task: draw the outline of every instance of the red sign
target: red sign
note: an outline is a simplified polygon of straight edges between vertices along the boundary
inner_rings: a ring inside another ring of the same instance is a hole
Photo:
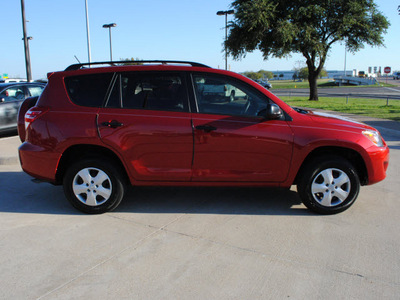
[[[384,69],[384,73],[389,74],[391,71],[391,67],[385,67]]]

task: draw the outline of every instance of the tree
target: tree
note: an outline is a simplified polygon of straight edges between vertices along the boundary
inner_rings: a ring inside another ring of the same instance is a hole
[[[269,71],[261,70],[257,71],[259,72],[243,72],[242,74],[247,77],[253,80],[265,79],[265,78],[269,79],[273,78],[273,73]]]
[[[304,67],[298,70],[297,71],[297,77],[303,79],[308,79],[309,77],[309,72],[308,67]],[[324,69],[323,67],[318,76],[318,78],[327,77],[328,74],[325,68]]]
[[[143,64],[139,61],[141,61],[141,59],[137,58],[136,59],[132,57],[133,58],[124,58],[126,59],[120,58],[120,61],[125,61],[127,62],[122,64],[124,65],[130,65],[135,64],[139,65]]]
[[[300,53],[305,57],[308,70],[308,77],[310,88],[310,100],[318,100],[317,79],[324,65],[331,46],[337,42],[344,41],[348,50],[353,53],[363,48],[365,43],[372,46],[383,46],[383,36],[390,24],[386,18],[379,12],[373,0],[293,0],[289,1],[277,0],[234,0],[232,6],[235,10],[235,19],[229,24],[230,32],[226,42],[227,51],[235,59],[239,59],[245,56],[247,52],[251,52],[257,49],[263,53],[264,60],[270,57],[284,58],[293,53]]]
[[[319,74],[319,78],[328,77],[328,73],[324,67]]]
[[[272,79],[274,76],[272,72],[270,71],[260,70],[259,73],[261,73],[263,78]]]
[[[249,72],[244,72],[243,75],[253,80],[258,80],[262,78],[262,75],[258,72],[251,72],[247,71]]]
[[[304,67],[300,69],[298,75],[299,78],[303,79],[307,79],[309,76],[308,68],[306,67]]]

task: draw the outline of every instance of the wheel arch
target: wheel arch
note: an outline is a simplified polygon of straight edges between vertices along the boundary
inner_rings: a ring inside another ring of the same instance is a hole
[[[366,165],[360,153],[352,149],[343,147],[326,146],[320,147],[315,149],[309,153],[301,165],[294,180],[294,184],[298,183],[300,178],[306,167],[311,161],[319,157],[326,156],[338,156],[342,157],[350,162],[355,168],[360,180],[361,185],[364,185],[368,183],[368,173]]]
[[[118,155],[108,148],[97,145],[83,144],[85,145],[76,145],[72,146],[65,150],[61,157],[57,167],[56,178],[56,183],[61,184],[66,171],[68,166],[75,161],[89,158],[93,158],[104,159],[114,164],[120,171],[127,184],[130,180],[125,167]]]

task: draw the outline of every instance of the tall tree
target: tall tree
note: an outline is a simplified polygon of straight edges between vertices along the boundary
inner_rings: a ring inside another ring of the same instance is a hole
[[[308,70],[308,77],[310,89],[310,100],[318,100],[317,79],[324,65],[331,47],[335,42],[344,41],[348,50],[353,53],[363,48],[365,43],[372,46],[383,46],[383,36],[390,24],[378,9],[373,0],[236,0],[231,5],[235,10],[235,19],[229,24],[230,32],[226,44],[228,52],[235,60],[244,57],[246,53],[258,49],[263,53],[264,60],[270,57],[284,58],[293,53],[300,53],[305,57]]]

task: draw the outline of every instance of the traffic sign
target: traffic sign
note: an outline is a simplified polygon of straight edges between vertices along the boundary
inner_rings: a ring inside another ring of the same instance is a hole
[[[384,69],[384,73],[387,74],[389,74],[391,71],[391,67],[385,67]]]

